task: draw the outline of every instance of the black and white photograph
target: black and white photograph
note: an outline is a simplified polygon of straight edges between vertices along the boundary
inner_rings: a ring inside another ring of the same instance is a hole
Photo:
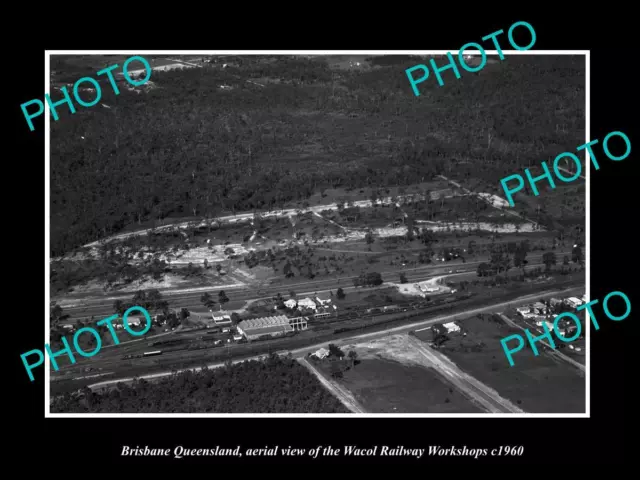
[[[23,359],[28,375],[45,376],[47,416],[158,415],[515,416],[588,416],[589,339],[593,332],[583,307],[588,299],[588,161],[583,148],[587,138],[587,54],[578,51],[528,52],[505,50],[502,58],[493,51],[484,58],[471,51],[461,58],[479,72],[444,70],[413,86],[424,70],[408,71],[417,65],[448,64],[445,53],[372,52],[295,54],[260,52],[215,53],[53,52],[47,57],[51,113],[45,112],[48,166],[48,356],[38,367],[36,353]],[[580,157],[582,168],[567,157],[556,166],[570,182],[543,176],[542,161],[551,162],[564,151]],[[519,190],[514,180],[511,206],[500,180],[513,174],[525,179]],[[576,312],[581,325],[564,316],[564,312]]]

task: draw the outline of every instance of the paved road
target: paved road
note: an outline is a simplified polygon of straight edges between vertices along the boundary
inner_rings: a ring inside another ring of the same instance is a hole
[[[527,303],[538,300],[542,297],[562,295],[570,296],[585,289],[581,286],[560,290],[552,290],[539,292],[489,306],[466,310],[458,313],[440,316],[427,320],[418,321],[381,331],[361,334],[334,340],[331,343],[341,346],[400,333],[405,333],[415,329],[439,323],[450,322],[458,319],[465,318],[481,313],[500,311],[513,304]],[[295,358],[301,358],[308,354],[313,352],[326,345],[327,340],[316,344],[290,351]],[[169,376],[176,372],[187,371],[199,371],[203,367],[196,367],[186,369],[166,371],[152,374],[139,376],[138,378],[153,379]],[[133,382],[133,376],[105,381],[90,385],[89,388],[103,388],[121,382]],[[258,361],[266,354],[260,354],[248,358],[232,360],[233,364],[253,359]],[[217,362],[207,366],[207,368],[216,368],[222,366],[225,362]]]

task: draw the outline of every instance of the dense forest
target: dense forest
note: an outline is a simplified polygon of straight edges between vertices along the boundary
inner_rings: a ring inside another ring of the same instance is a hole
[[[347,409],[334,397],[322,387],[316,378],[295,360],[272,355],[264,361],[249,361],[213,369],[204,369],[198,372],[189,371],[173,375],[153,383],[140,379],[131,385],[121,384],[103,393],[94,392],[86,387],[79,393],[69,394],[51,399],[51,413],[77,413],[348,413]]]
[[[73,115],[61,110],[59,122],[51,122],[51,256],[56,256],[134,224],[174,217],[209,217],[225,213],[281,207],[288,202],[302,200],[322,188],[407,185],[452,171],[459,162],[467,171],[499,186],[499,179],[529,165],[533,165],[584,143],[584,60],[583,56],[512,56],[475,74],[465,73],[459,81],[452,76],[442,88],[432,81],[421,84],[421,97],[414,97],[404,69],[415,64],[417,59],[403,59],[404,63],[376,62],[379,66],[363,71],[332,69],[320,59],[252,56],[228,60],[228,69],[209,63],[202,68],[152,73],[149,89],[122,90],[116,97],[108,83],[103,84],[101,105],[80,109]],[[64,58],[57,57],[51,63],[68,77]]]

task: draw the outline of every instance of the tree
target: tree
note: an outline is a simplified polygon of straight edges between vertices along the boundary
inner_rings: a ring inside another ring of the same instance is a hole
[[[172,312],[167,315],[167,324],[168,328],[177,328],[181,323],[181,321],[179,317],[173,312]]]
[[[144,290],[139,290],[135,292],[135,293],[132,300],[133,305],[140,306],[144,308],[148,307],[146,298],[146,294]]]
[[[501,249],[497,245],[491,253],[490,262],[492,268],[499,272],[504,268],[505,262],[505,256]],[[508,256],[506,260],[508,263]]]
[[[329,355],[334,356],[340,359],[344,358],[345,354],[344,353],[338,346],[332,343],[328,345]]]
[[[557,261],[556,255],[555,252],[547,252],[543,254],[542,259],[547,271],[551,270],[551,266],[556,265]]]
[[[373,242],[374,244],[374,236],[372,232],[371,231],[367,231],[367,232],[365,235],[365,240],[367,244],[368,245],[370,246]],[[369,248],[370,250],[370,247]]]
[[[412,241],[414,238],[414,221],[413,216],[409,215],[408,215],[406,219],[407,232],[406,235],[408,241]]]
[[[215,268],[216,268],[217,273],[220,274],[220,273],[222,269],[222,267],[220,263],[218,263]]]
[[[295,276],[292,270],[291,265],[289,261],[287,261],[283,267],[283,272],[286,278],[290,278]]]
[[[147,308],[158,310],[161,310],[167,307],[169,303],[163,300],[162,295],[158,289],[151,289],[146,294],[146,301],[145,301]]]
[[[188,309],[186,308],[181,308],[180,313],[180,318],[181,322],[182,322],[191,315]]]
[[[348,357],[352,362],[352,367],[354,367],[357,356],[357,352],[353,350],[350,350],[348,353]]]
[[[490,265],[487,263],[482,262],[484,263],[479,264],[478,268],[477,269],[477,275],[481,277],[490,275],[494,272]]]
[[[209,268],[208,264],[208,260],[205,258],[203,261],[204,268],[207,269]]]
[[[235,312],[234,311],[231,315],[231,319],[232,323],[234,326],[238,324],[241,320],[241,317]]]
[[[229,299],[223,290],[221,290],[218,295],[219,299],[218,300],[221,306],[221,308],[223,307],[225,303],[229,302]]]
[[[354,279],[354,286],[377,286],[382,284],[383,280],[380,273],[376,272],[369,272],[365,274],[361,274],[357,279]]]
[[[346,294],[345,294],[343,289],[342,288],[338,288],[336,294],[338,299],[342,300],[343,299],[346,297]]]
[[[208,292],[205,292],[201,297],[201,303],[205,306],[210,309],[212,309],[215,304],[216,303]]]
[[[296,294],[295,291],[292,290],[288,293],[290,294],[290,298],[294,299],[296,298]]]
[[[521,244],[521,246],[515,252],[513,261],[516,268],[522,268],[523,275],[525,272],[525,267],[528,262],[526,259],[527,252],[525,248],[524,249]]]
[[[406,275],[404,273],[400,273],[399,278],[400,278],[400,282],[401,284],[405,284],[409,282],[408,281]]]
[[[583,258],[582,248],[577,244],[573,246],[572,253],[572,260],[574,263],[578,263],[581,265],[583,264],[584,256]]]
[[[122,316],[126,310],[127,309],[126,305],[121,301],[123,300],[116,300],[113,304],[113,310],[117,313]]]
[[[51,307],[50,311],[51,325],[55,325],[62,319],[63,315],[63,310],[61,306],[54,303],[52,309]]]

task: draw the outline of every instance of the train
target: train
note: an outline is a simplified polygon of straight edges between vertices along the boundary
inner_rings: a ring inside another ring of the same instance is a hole
[[[122,356],[120,360],[127,360],[137,358],[143,358],[151,356],[161,355],[163,352],[160,350],[156,351],[145,352],[142,354],[134,355],[130,354]]]

